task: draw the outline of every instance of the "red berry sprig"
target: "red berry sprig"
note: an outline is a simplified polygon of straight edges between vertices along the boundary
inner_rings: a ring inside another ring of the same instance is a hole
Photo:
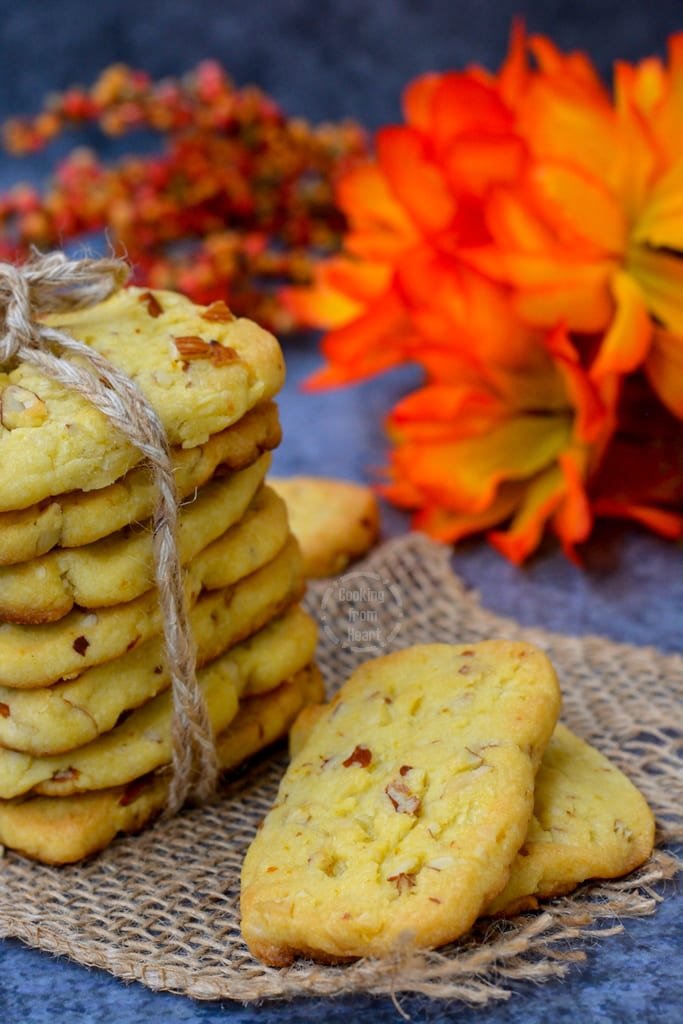
[[[302,119],[286,117],[273,100],[256,87],[237,88],[219,63],[207,60],[181,79],[151,80],[146,74],[118,64],[107,68],[91,88],[73,88],[51,97],[37,117],[12,119],[4,125],[4,145],[14,156],[39,151],[65,131],[94,123],[107,136],[121,136],[136,131],[164,136],[161,152],[131,154],[109,165],[90,149],[75,148],[54,169],[44,191],[22,183],[0,195],[0,258],[15,260],[24,257],[34,245],[43,252],[81,239],[91,244],[95,234],[106,238],[107,245],[132,262],[136,284],[182,290],[198,303],[226,300],[236,315],[246,315],[281,334],[302,326],[278,298],[279,285],[309,283],[316,260],[339,250],[346,222],[333,197],[337,174],[368,151],[362,129],[352,121],[313,127]]]

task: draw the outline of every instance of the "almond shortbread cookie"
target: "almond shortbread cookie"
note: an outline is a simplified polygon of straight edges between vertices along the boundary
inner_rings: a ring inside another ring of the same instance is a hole
[[[368,487],[352,482],[329,478],[297,476],[289,478],[272,477],[268,481],[286,502],[292,531],[299,541],[303,553],[305,574],[310,578],[331,576],[344,570],[349,563],[367,552],[377,541],[379,533],[379,510],[375,495]]]
[[[221,768],[226,771],[236,768],[255,753],[266,748],[287,734],[288,729],[304,706],[322,701],[325,697],[324,678],[313,663],[302,673],[263,693],[255,693],[242,701],[238,715],[217,738],[217,750]]]
[[[534,776],[559,714],[560,694],[554,670],[543,652],[524,642],[490,641],[468,646],[420,645],[370,661],[357,670],[325,709],[285,774],[275,803],[247,853],[242,872],[242,932],[251,952],[268,964],[285,965],[301,954],[329,962],[366,956],[389,956],[406,949],[437,947],[463,934],[506,883],[515,857],[525,837],[533,809]]]
[[[72,548],[90,544],[127,526],[151,518],[157,501],[157,492],[147,467],[139,466],[109,486],[90,491],[74,491],[58,495],[24,509],[0,512],[0,565],[16,564],[36,558],[56,547]],[[281,430],[276,403],[268,401],[252,409],[237,423],[212,437],[204,444],[191,449],[173,448],[171,454],[176,486],[181,500],[190,496],[216,473],[224,474],[247,468],[264,453],[277,447],[281,439]]]
[[[123,719],[121,723],[84,746],[59,755],[36,757],[15,751],[0,749],[0,798],[9,799],[32,791],[47,795],[65,795],[124,784],[136,778],[170,763],[172,755],[171,729],[172,703],[171,691],[167,689]],[[231,664],[225,664],[222,656],[197,671],[197,681],[203,693],[211,725],[217,732],[225,728],[235,715],[238,707],[238,690],[235,672]]]
[[[70,549],[56,548],[39,558],[17,565],[0,567],[0,617],[4,621],[35,624],[56,621],[69,613],[75,604],[82,608],[108,607],[131,601],[154,586],[155,578],[152,523],[147,522],[134,527],[130,526],[89,545]],[[272,457],[267,453],[247,468],[229,476],[209,481],[179,511],[177,532],[178,554],[181,565],[185,565],[233,525],[239,522],[264,479]]]
[[[88,668],[116,658],[162,632],[162,624],[156,589],[124,605],[92,611],[75,609],[57,622],[34,626],[5,623],[0,625],[0,685],[12,688],[29,688],[46,686],[57,681],[75,677]],[[284,599],[288,605],[301,597],[304,589],[300,552],[294,538],[289,538],[279,552],[265,564],[253,566],[254,549],[242,543],[236,545],[234,535],[229,531],[191,562],[186,573],[186,590],[190,609],[195,604],[204,586],[225,590],[220,599],[228,604],[238,599],[264,603]],[[235,562],[229,557],[238,548],[241,560]],[[248,575],[238,575],[246,566]]]
[[[52,756],[34,756],[0,748],[0,798],[11,798],[31,790],[46,795],[63,795],[115,786],[157,769],[171,760],[171,735],[172,695],[165,689],[105,732],[83,746]],[[236,645],[200,669],[197,678],[205,696],[210,721],[217,735],[224,730],[237,712],[237,703],[246,689],[250,694],[262,687],[273,689],[309,664],[315,650],[316,632],[311,620],[303,612],[287,616],[275,627],[265,627],[253,636],[248,646]],[[293,636],[300,629],[301,637]]]
[[[509,883],[487,908],[489,914],[508,915],[539,906],[537,900],[568,893],[586,879],[619,877],[633,870],[647,860],[653,850],[655,826],[654,818],[643,796],[623,773],[598,751],[559,723],[544,755],[536,780],[534,811],[526,839],[514,863]]]
[[[626,776],[602,754],[558,723],[544,754],[535,781],[534,812],[525,841],[513,864],[509,880],[505,888],[486,909],[486,915],[507,916],[538,907],[539,900],[568,893],[582,882],[594,878],[616,878],[628,873],[646,861],[654,847],[655,821],[645,799]],[[309,705],[297,716],[289,735],[291,757],[296,755],[304,745],[311,730],[325,710],[322,705]]]
[[[32,796],[0,801],[0,843],[47,864],[63,864],[75,862],[102,850],[120,833],[137,833],[159,815],[166,803],[169,782],[167,773],[153,773],[126,785],[69,796]],[[271,691],[245,700],[227,729],[218,737],[222,769],[230,770],[285,735],[293,719],[305,703],[325,699],[322,678],[317,668],[311,664]]]
[[[225,305],[201,308],[179,294],[126,288],[92,308],[47,317],[45,321],[92,347],[137,384],[161,419],[169,444],[192,448],[235,423],[252,408],[277,394],[284,381],[284,361],[276,338],[249,320],[234,318]],[[103,413],[83,397],[46,377],[30,364],[21,363],[8,374],[0,374],[0,510],[17,510],[70,490],[91,490],[112,484],[142,460],[140,452],[112,426]]]
[[[28,690],[0,687],[0,744],[8,749],[38,756],[63,753],[86,744],[115,726],[120,717],[166,689],[171,682],[162,637],[155,637],[118,658],[87,670],[72,680],[50,686]],[[218,591],[202,596],[190,613],[190,624],[197,649],[197,667],[201,666],[231,648],[231,657],[238,661],[247,696],[273,687],[282,678],[280,658],[285,655],[299,657],[303,663],[312,659],[316,644],[317,629],[311,618],[298,606],[287,608],[288,592],[263,595],[263,603],[251,586],[251,595],[238,584],[234,592]],[[271,658],[263,657],[264,643],[271,652]]]

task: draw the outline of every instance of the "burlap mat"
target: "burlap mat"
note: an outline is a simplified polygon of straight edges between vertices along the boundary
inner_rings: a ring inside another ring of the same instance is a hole
[[[658,819],[658,848],[648,865],[624,880],[586,885],[542,911],[503,923],[480,922],[467,938],[439,951],[392,963],[359,962],[341,967],[320,967],[304,962],[285,970],[268,969],[251,958],[239,936],[239,866],[258,822],[269,807],[286,762],[283,752],[263,759],[229,783],[210,807],[186,811],[132,838],[121,839],[88,863],[58,869],[32,864],[9,850],[0,864],[0,933],[150,987],[205,999],[257,1000],[356,993],[393,994],[409,991],[481,1004],[508,996],[510,981],[556,978],[582,957],[588,941],[620,929],[618,918],[652,913],[661,897],[655,886],[674,874],[679,864],[661,846],[683,838],[683,773],[676,749],[683,685],[683,658],[590,637],[571,637],[524,628],[486,611],[450,572],[448,551],[417,534],[390,542],[346,577],[311,587],[307,601],[322,623],[319,664],[332,691],[360,661],[377,652],[428,640],[466,642],[493,637],[523,637],[547,650],[559,672],[564,698],[563,721],[613,759],[644,792]]]

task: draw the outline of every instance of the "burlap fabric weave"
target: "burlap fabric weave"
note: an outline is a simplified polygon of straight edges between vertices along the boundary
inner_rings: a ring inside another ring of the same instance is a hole
[[[123,838],[89,862],[59,869],[33,864],[8,850],[0,863],[0,933],[155,989],[169,990],[200,999],[257,1000],[356,993],[393,994],[412,992],[481,1004],[506,997],[511,982],[526,978],[537,981],[564,974],[594,938],[620,928],[619,918],[652,913],[661,897],[656,887],[679,867],[665,846],[683,839],[683,772],[677,750],[681,738],[675,732],[683,696],[683,658],[592,637],[572,637],[521,627],[484,609],[451,572],[447,550],[416,534],[387,543],[341,582],[311,585],[307,604],[323,625],[318,659],[331,692],[369,652],[370,634],[354,632],[362,624],[379,630],[380,640],[392,649],[426,641],[472,642],[489,637],[523,637],[547,650],[561,678],[564,722],[614,760],[643,791],[655,812],[658,828],[657,850],[648,864],[626,879],[585,885],[572,895],[549,903],[544,910],[503,923],[480,922],[466,938],[439,951],[383,963],[364,961],[338,967],[319,967],[304,961],[285,971],[264,967],[250,956],[241,939],[239,925],[239,873],[244,852],[273,798],[286,762],[283,751],[272,753],[229,781],[209,806],[183,811],[173,819],[161,821],[137,837]]]

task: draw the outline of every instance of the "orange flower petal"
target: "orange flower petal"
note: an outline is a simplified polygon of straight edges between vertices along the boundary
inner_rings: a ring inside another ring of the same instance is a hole
[[[648,309],[655,315],[664,327],[677,334],[683,335],[683,258],[663,251],[657,251],[641,246],[632,246],[628,253],[628,268],[640,286]]]
[[[522,140],[511,136],[494,136],[481,133],[473,133],[459,138],[444,157],[444,163],[450,183],[456,191],[482,196],[494,185],[506,182],[513,182],[520,176],[525,160],[526,148]]]
[[[489,390],[463,383],[460,387],[437,384],[421,388],[402,399],[394,408],[387,421],[387,426],[391,437],[400,442],[451,441],[470,436],[478,436],[500,421],[506,411],[499,400]]]
[[[547,220],[553,227],[555,234],[570,239],[582,236],[593,245],[596,253],[620,254],[625,247],[627,227],[623,208],[601,179],[568,164],[544,161],[535,164],[529,177],[536,190],[536,197]]]
[[[645,366],[646,373],[651,385],[663,403],[675,416],[683,421],[683,337],[660,329],[655,329],[651,348]]]
[[[533,153],[541,159],[552,159],[575,164],[600,180],[604,178],[606,170],[611,166],[618,141],[618,132],[616,118],[608,96],[600,87],[596,88],[558,73],[555,78],[543,75],[534,78],[520,103],[518,124]]]
[[[404,361],[406,350],[415,343],[414,334],[406,313],[405,307],[392,291],[378,298],[360,317],[329,332],[323,339],[321,345],[322,352],[330,365],[307,378],[306,387],[311,390],[327,386],[356,381],[383,371]]]
[[[528,484],[516,515],[507,530],[490,532],[487,537],[490,543],[502,554],[515,564],[521,564],[538,547],[547,523],[563,496],[563,479],[559,467],[555,465],[540,474]]]
[[[646,201],[656,175],[661,171],[661,150],[653,136],[651,129],[641,112],[630,106],[618,111],[618,141],[611,167],[602,174],[619,198],[629,224],[635,223]]]
[[[602,396],[584,369],[575,348],[562,327],[558,327],[547,335],[545,342],[563,379],[567,395],[574,410],[575,420],[574,430],[576,438],[584,443],[604,445],[614,429],[613,405],[616,401],[616,394],[610,395],[611,402],[606,401],[608,388]]]
[[[632,233],[632,241],[652,246],[677,250],[683,250],[683,159],[674,165],[667,173],[661,177],[649,192],[645,206],[640,210],[637,222]]]
[[[609,97],[597,72],[586,55],[582,52],[562,53],[548,37],[536,34],[529,39],[529,46],[539,65],[541,73],[551,79],[568,94],[590,105],[603,106],[609,103]]]
[[[651,57],[640,61],[636,66],[620,60],[616,62],[614,70],[614,90],[616,107],[621,108],[631,105],[649,116],[654,114],[665,96],[667,85],[667,78],[663,63],[659,58]]]
[[[513,21],[508,52],[498,74],[498,86],[501,97],[508,106],[515,109],[521,97],[526,90],[530,75],[529,63],[527,55],[527,42],[525,28],[521,18],[515,18]]]
[[[591,376],[595,381],[610,374],[623,374],[632,372],[643,363],[649,350],[652,337],[652,323],[648,314],[641,289],[630,275],[620,270],[613,276],[611,285],[616,307],[614,317],[601,342],[598,353],[591,366]]]
[[[345,240],[346,248],[356,255],[372,261],[390,259],[415,243],[419,237],[415,225],[391,190],[383,173],[376,164],[368,163],[351,170],[341,177],[337,187],[337,197],[339,204],[350,220],[351,227]]]
[[[613,305],[609,285],[612,268],[607,262],[581,266],[560,263],[551,259],[508,255],[502,261],[508,276],[519,289],[512,299],[517,314],[530,323],[540,326],[552,326],[562,321],[569,330],[584,333],[600,332],[612,321]]]
[[[543,253],[556,247],[556,239],[548,225],[544,223],[520,194],[518,189],[499,187],[492,191],[487,200],[486,211],[487,223],[496,242],[504,251],[508,249],[524,253]]]
[[[594,522],[584,483],[586,468],[586,452],[574,450],[563,452],[558,459],[564,482],[564,497],[553,516],[553,527],[562,544],[566,556],[572,561],[579,562],[575,549],[577,544],[586,540],[590,534]]]
[[[683,33],[677,33],[668,38],[668,75],[663,97],[657,109],[652,111],[649,119],[653,126],[659,146],[663,149],[669,162],[673,162],[683,157]]]
[[[431,131],[434,96],[440,85],[442,75],[438,73],[427,73],[411,81],[403,92],[402,106],[406,122],[422,134],[428,136]]]
[[[455,543],[467,536],[479,533],[498,523],[503,522],[513,513],[523,492],[522,486],[518,484],[503,484],[499,489],[493,501],[483,512],[474,514],[461,513],[451,509],[432,505],[425,506],[416,513],[412,521],[413,528],[423,531],[436,540],[446,543]],[[386,496],[393,501],[391,488]]]
[[[428,351],[441,347],[456,360],[466,359],[479,365],[507,368],[524,362],[529,346],[529,331],[515,316],[505,291],[457,260],[425,247],[413,251],[401,264],[397,272],[397,283],[425,340],[416,356],[421,362]]]
[[[420,507],[424,501],[424,497],[420,489],[409,480],[404,477],[392,479],[392,483],[382,484],[378,487],[378,493],[393,503],[402,508],[409,509],[415,509]],[[388,471],[388,476],[392,476],[391,467]]]
[[[280,289],[279,295],[286,307],[305,324],[316,327],[331,328],[343,325],[361,315],[366,304],[374,299],[387,288],[391,280],[391,268],[386,265],[348,259],[342,257],[322,262],[316,267],[314,285],[307,287],[293,287]]]
[[[406,444],[394,452],[392,464],[397,478],[408,477],[422,492],[433,500],[467,513],[482,513],[493,500],[499,484],[506,480],[518,480],[530,477],[553,462],[569,441],[570,427],[569,418],[555,417],[520,416],[494,426],[483,436],[466,438],[460,441],[430,445]]]
[[[368,260],[355,260],[341,257],[336,259],[330,259],[320,265],[315,277],[331,290],[335,290],[360,303],[366,303],[374,299],[391,285],[392,269],[385,263],[374,263]]]
[[[334,289],[328,288],[322,283],[316,287],[308,288],[285,288],[278,293],[285,307],[302,323],[312,327],[331,328],[347,323],[359,314],[362,307],[347,296]]]
[[[642,505],[624,503],[606,498],[602,498],[592,504],[592,511],[596,517],[623,518],[635,521],[670,540],[677,540],[683,537],[683,515],[668,511]]]
[[[391,127],[380,130],[377,136],[377,146],[379,162],[394,196],[421,231],[431,234],[444,230],[457,214],[457,203],[445,179],[442,171],[430,157],[422,137],[413,129],[405,127]]]
[[[448,73],[443,75],[432,97],[432,118],[430,130],[430,140],[439,156],[450,150],[458,139],[471,133],[484,133],[490,135],[510,135],[514,122],[513,115],[500,97],[495,81],[484,80],[483,76],[470,71],[462,73]]]

